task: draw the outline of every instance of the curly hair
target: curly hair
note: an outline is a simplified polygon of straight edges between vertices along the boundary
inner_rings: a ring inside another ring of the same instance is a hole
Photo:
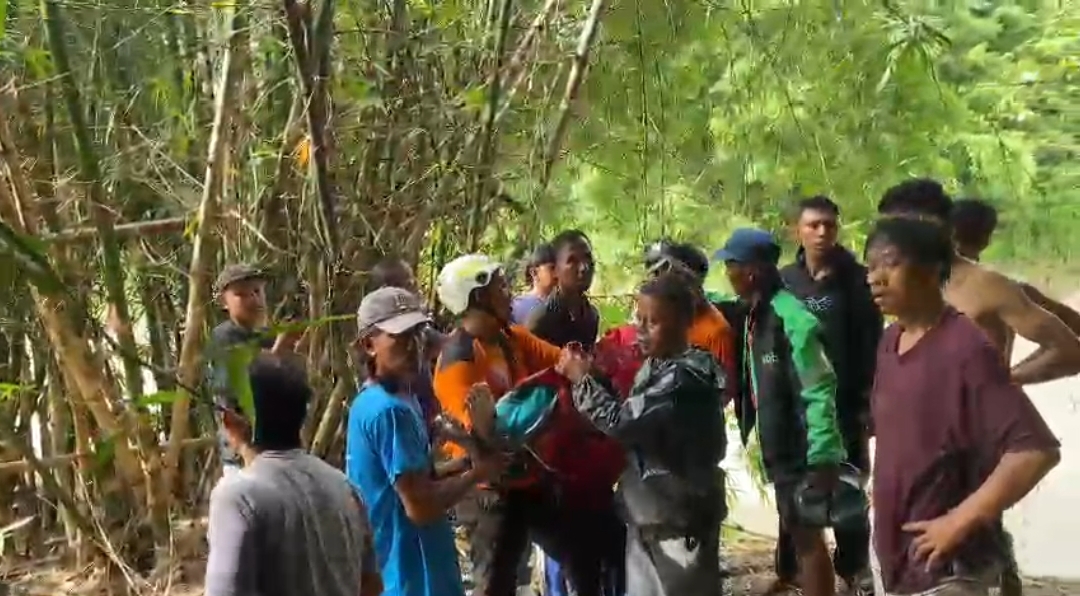
[[[917,266],[936,268],[941,272],[941,283],[948,281],[955,252],[948,229],[942,224],[932,220],[901,217],[890,217],[879,220],[871,231],[866,242],[866,252],[876,245],[884,244],[894,247],[902,257]]]
[[[692,286],[688,284],[684,276],[674,272],[665,272],[651,278],[642,284],[639,289],[639,295],[650,297],[660,301],[666,309],[672,311],[687,323],[693,319],[697,303],[697,296]]]
[[[928,178],[915,178],[900,183],[888,189],[879,201],[877,209],[879,214],[894,216],[899,215],[928,217],[936,219],[947,225],[949,223],[954,206],[952,200],[939,182]]]

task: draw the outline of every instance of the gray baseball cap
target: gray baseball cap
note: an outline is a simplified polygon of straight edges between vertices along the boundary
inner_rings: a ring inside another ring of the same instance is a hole
[[[386,287],[374,291],[363,298],[357,312],[358,329],[361,334],[367,334],[375,328],[391,334],[399,334],[431,321],[418,296],[402,288]]]
[[[228,264],[219,274],[214,285],[215,291],[219,293],[222,292],[230,285],[238,282],[250,280],[267,280],[267,275],[259,267],[249,264]]]

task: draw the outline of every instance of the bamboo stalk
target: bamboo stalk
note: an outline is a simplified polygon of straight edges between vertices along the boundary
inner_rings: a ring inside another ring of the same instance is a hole
[[[187,225],[189,219],[185,217],[173,217],[146,221],[117,224],[113,229],[116,239],[125,239],[172,233],[182,232]],[[100,232],[98,228],[92,227],[80,227],[67,230],[62,230],[54,234],[47,234],[42,237],[42,241],[55,244],[66,245],[96,240],[100,238]]]
[[[40,479],[48,496],[55,499],[71,514],[72,520],[83,533],[88,536],[95,536],[94,528],[90,521],[79,512],[72,494],[59,485],[49,470],[41,465],[41,461],[37,458],[27,444],[25,439],[18,438],[9,430],[0,428],[0,443],[4,443],[21,455],[26,465],[24,471],[34,472]]]
[[[547,148],[538,190],[538,196],[545,191],[550,181],[554,166],[558,159],[565,133],[570,121],[571,112],[587,70],[589,55],[599,27],[600,16],[606,5],[606,0],[592,0],[588,16],[582,30],[575,53],[572,68],[568,77],[562,100],[558,119]]]
[[[242,31],[246,25],[243,15],[244,5],[238,1],[232,8],[229,42],[224,53],[219,81],[215,99],[215,116],[210,138],[203,190],[197,217],[199,225],[195,235],[189,272],[189,291],[185,317],[185,328],[178,365],[180,385],[187,388],[198,385],[202,374],[201,357],[204,331],[207,321],[207,306],[211,301],[211,270],[218,250],[216,230],[220,207],[220,192],[228,169],[229,157],[227,150],[231,115],[236,111],[234,106],[245,61]],[[167,491],[170,499],[176,495],[176,482],[182,446],[189,433],[189,413],[191,396],[185,389],[172,404],[171,423],[168,447],[163,464],[163,490]]]
[[[63,368],[64,375],[69,378],[99,426],[110,436],[135,436],[131,420],[122,413],[118,415],[112,411],[111,392],[102,373],[104,367],[95,359],[88,340],[73,323],[71,306],[65,296],[46,295],[32,288],[35,306],[51,344]],[[38,201],[27,181],[4,120],[0,119],[0,145],[4,150],[0,155],[5,164],[7,177],[16,193],[27,192],[26,196],[11,193],[6,185],[0,183],[0,202],[22,206],[16,211],[29,214]],[[145,497],[146,484],[138,458],[124,440],[115,443],[116,464],[119,472],[138,498]],[[34,219],[27,216],[26,221],[33,226]],[[21,227],[19,231],[31,231]]]
[[[44,469],[53,469],[68,466],[83,461],[92,462],[97,455],[92,452],[81,452],[64,454],[53,456],[37,458],[38,465]],[[17,474],[33,471],[33,467],[27,459],[22,459],[0,462],[0,475]],[[199,437],[186,439],[180,443],[183,449],[203,449],[216,445],[216,437]],[[158,448],[163,451],[167,448],[167,443]]]
[[[322,0],[314,30],[306,25],[305,15],[310,16],[309,9],[303,7],[295,0],[284,0],[284,10],[288,28],[288,32],[298,73],[306,98],[306,112],[311,151],[310,167],[314,174],[315,189],[319,204],[317,211],[318,229],[322,237],[329,262],[334,262],[339,258],[340,244],[336,218],[335,198],[329,168],[327,120],[329,98],[326,90],[330,73],[329,61],[330,47],[332,39],[334,0]]]
[[[116,236],[113,224],[114,214],[107,204],[97,150],[87,123],[78,85],[71,68],[65,43],[65,29],[59,3],[55,0],[41,0],[41,13],[44,20],[50,50],[57,73],[75,138],[81,176],[87,185],[92,219],[101,242],[103,274],[108,299],[123,324],[116,336],[124,354],[136,354],[137,350],[125,290],[125,276],[122,263],[122,247]],[[135,400],[143,395],[141,368],[136,360],[125,357],[123,361],[125,382],[129,398]]]

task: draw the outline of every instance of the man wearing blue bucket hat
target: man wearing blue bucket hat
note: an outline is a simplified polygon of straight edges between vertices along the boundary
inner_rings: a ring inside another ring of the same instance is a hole
[[[782,250],[770,232],[752,228],[736,229],[713,259],[724,263],[733,290],[750,308],[744,324],[744,358],[740,372],[749,390],[734,403],[743,443],[756,428],[766,475],[774,485],[781,526],[794,537],[799,568],[798,583],[805,596],[832,596],[835,592],[833,566],[821,531],[831,520],[818,518],[809,507],[813,494],[831,495],[837,483],[839,465],[846,459],[835,411],[836,377],[824,351],[819,322],[797,297],[784,289],[777,266]]]

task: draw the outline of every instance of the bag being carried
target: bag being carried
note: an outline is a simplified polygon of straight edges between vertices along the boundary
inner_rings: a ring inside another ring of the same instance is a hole
[[[490,424],[473,418],[474,427],[483,440],[508,452],[528,455],[519,459],[521,464],[513,466],[501,484],[508,487],[526,487],[536,485],[546,477],[554,477],[565,491],[587,490],[613,487],[624,467],[625,459],[621,445],[598,430],[575,409],[573,402],[569,380],[552,369],[547,369],[521,381],[515,388],[497,400],[493,408],[494,419]],[[488,407],[474,407],[474,415]]]
[[[637,373],[644,361],[644,356],[637,342],[637,328],[631,324],[609,330],[600,340],[596,346],[594,358],[594,365],[608,377],[621,398],[625,399],[629,394]]]

